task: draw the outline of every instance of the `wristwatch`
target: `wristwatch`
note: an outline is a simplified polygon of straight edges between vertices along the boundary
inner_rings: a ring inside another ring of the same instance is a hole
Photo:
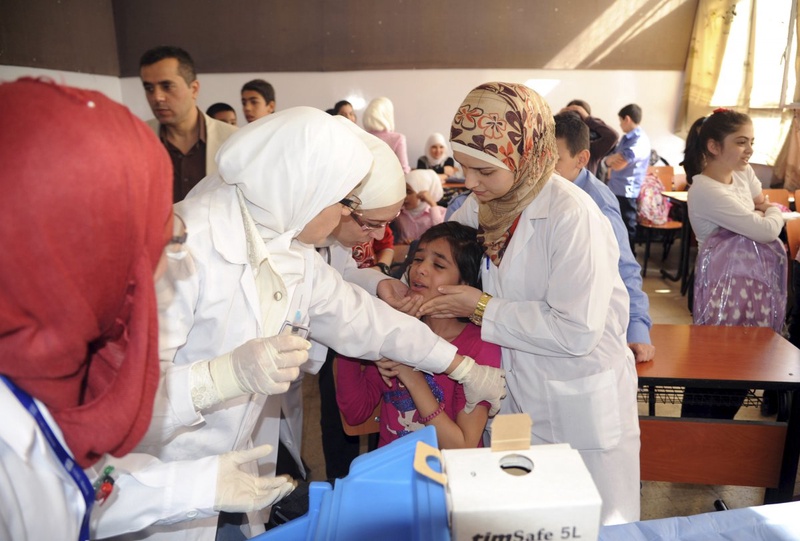
[[[384,274],[388,276],[392,275],[391,274],[391,270],[390,268],[387,264],[380,262],[373,265]]]
[[[483,293],[480,298],[472,315],[469,316],[469,320],[474,324],[478,326],[482,326],[482,319],[487,305],[492,296],[487,293]]]

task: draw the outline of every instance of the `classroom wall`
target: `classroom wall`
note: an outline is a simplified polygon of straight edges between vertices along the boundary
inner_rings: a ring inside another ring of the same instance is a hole
[[[396,129],[407,136],[409,159],[413,165],[424,152],[425,141],[432,132],[439,131],[447,135],[453,114],[469,90],[478,84],[492,80],[528,83],[546,98],[555,111],[574,98],[586,99],[593,107],[593,113],[617,128],[617,111],[626,104],[634,102],[642,106],[644,111],[643,127],[650,137],[654,146],[673,166],[682,159],[683,140],[671,133],[680,98],[682,73],[677,71],[607,71],[517,70],[377,70],[360,72],[199,74],[200,90],[198,104],[202,109],[217,101],[224,101],[234,106],[242,124],[244,119],[239,100],[239,90],[243,82],[262,76],[276,87],[278,110],[299,105],[308,105],[326,109],[342,98],[349,98],[356,103],[359,119],[367,102],[375,97],[387,96],[394,102],[396,113]],[[8,81],[27,75],[50,77],[60,83],[98,90],[127,106],[142,119],[152,118],[139,79],[134,77],[121,78],[62,71],[0,65],[0,81]]]
[[[697,0],[389,0],[237,0],[231,3],[212,0],[3,0],[0,4],[0,64],[120,76],[136,76],[141,53],[158,44],[178,45],[190,51],[202,73],[280,72],[315,72],[402,69],[488,69],[680,70],[684,67]]]
[[[120,76],[112,0],[1,0],[0,5],[0,64],[101,75]]]
[[[698,0],[408,0],[239,0],[227,3],[216,0],[113,0],[119,52],[121,77],[137,75],[140,53],[158,44],[176,44],[190,51],[198,63],[198,70],[206,73],[279,72],[314,72],[401,69],[514,69],[683,70]]]
[[[198,103],[202,109],[219,100],[234,105],[241,124],[245,123],[239,100],[239,91],[243,83],[257,77],[266,79],[275,87],[277,110],[299,105],[307,105],[327,109],[340,99],[350,98],[354,103],[359,119],[368,100],[382,96],[389,97],[395,105],[396,131],[406,134],[411,166],[424,152],[424,145],[429,135],[436,131],[448,135],[454,113],[467,93],[477,85],[491,80],[525,83],[540,92],[556,112],[573,98],[585,99],[593,108],[593,113],[618,129],[617,111],[629,103],[638,103],[644,110],[642,125],[651,138],[654,146],[673,165],[682,160],[683,140],[671,133],[677,113],[683,75],[680,71],[514,70],[463,70],[393,70],[322,73],[271,73],[199,74],[200,90]],[[152,118],[138,78],[121,78],[122,101],[142,118]]]
[[[167,43],[186,47],[196,60],[201,86],[199,104],[203,109],[217,100],[234,105],[243,121],[238,92],[243,82],[260,76],[276,86],[278,110],[300,104],[328,108],[341,98],[351,98],[359,114],[370,99],[385,95],[395,102],[397,130],[407,135],[410,163],[423,153],[424,142],[432,131],[447,133],[454,110],[471,87],[490,80],[527,82],[545,96],[556,111],[572,98],[583,98],[593,105],[594,113],[616,127],[616,112],[627,103],[636,102],[644,108],[644,126],[657,150],[672,163],[680,161],[683,142],[671,133],[677,113],[683,68],[698,0],[494,0],[490,5],[481,0],[382,0],[376,3],[363,0],[239,0],[234,4],[210,0],[4,0],[0,6],[0,79],[10,80],[25,74],[48,75],[62,83],[97,89],[130,107],[141,118],[151,117],[137,77],[139,55],[152,45]]]

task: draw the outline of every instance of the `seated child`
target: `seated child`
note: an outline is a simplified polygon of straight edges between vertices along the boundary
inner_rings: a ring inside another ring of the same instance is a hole
[[[406,174],[406,197],[401,212],[393,223],[395,230],[395,244],[408,244],[420,238],[423,233],[431,227],[443,222],[446,209],[437,205],[443,194],[442,182],[433,170],[414,170]]]
[[[454,158],[448,155],[448,149],[447,142],[443,135],[439,133],[434,133],[427,139],[425,150],[426,154],[418,159],[416,169],[430,169],[436,172],[442,181],[455,175],[456,171]]]
[[[337,402],[346,421],[354,426],[366,421],[379,403],[381,404],[379,446],[385,445],[404,435],[429,425],[435,426],[440,448],[467,448],[481,446],[482,435],[488,419],[489,403],[481,402],[470,413],[465,410],[466,402],[462,386],[444,374],[430,375],[387,360],[374,363],[339,357],[337,364]],[[484,249],[477,241],[475,229],[455,222],[446,222],[430,228],[422,237],[407,274],[411,292],[423,296],[426,301],[439,295],[438,286],[463,284],[480,288],[480,264]],[[437,334],[457,346],[459,354],[474,358],[477,363],[500,367],[500,346],[481,341],[479,327],[461,318],[426,318],[422,320]]]

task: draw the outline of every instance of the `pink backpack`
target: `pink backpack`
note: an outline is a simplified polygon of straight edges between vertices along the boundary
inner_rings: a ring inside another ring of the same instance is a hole
[[[669,219],[669,213],[671,206],[671,202],[662,193],[665,189],[660,179],[654,173],[648,173],[643,180],[637,202],[637,211],[640,223],[647,225],[664,225]]]

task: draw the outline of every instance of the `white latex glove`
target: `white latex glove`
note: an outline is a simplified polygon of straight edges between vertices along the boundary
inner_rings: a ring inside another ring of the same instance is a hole
[[[287,391],[291,382],[298,378],[300,365],[308,360],[308,351],[311,346],[310,342],[296,335],[285,334],[266,338],[260,338],[251,340],[233,350],[230,354],[214,359],[210,364],[210,372],[215,384],[223,397],[230,398],[247,393],[256,393],[270,395],[283,393]]]
[[[226,453],[218,457],[218,471],[214,510],[218,511],[246,513],[262,509],[279,501],[291,492],[296,487],[293,481],[289,476],[263,477],[244,472],[239,467],[243,464],[254,461],[269,454],[273,448],[269,445],[263,445],[251,449]]]
[[[474,359],[464,355],[463,361],[449,374],[450,378],[463,385],[466,402],[464,412],[471,413],[479,402],[488,401],[491,406],[488,416],[495,416],[499,410],[501,399],[506,396],[505,373],[502,368],[496,368],[477,364]]]
[[[211,360],[194,363],[191,369],[190,389],[192,401],[197,411],[202,411],[227,400],[246,394],[279,394],[287,391],[291,382],[298,378],[300,365],[307,361],[311,343],[296,335],[285,334],[277,336],[250,340],[233,351]]]

